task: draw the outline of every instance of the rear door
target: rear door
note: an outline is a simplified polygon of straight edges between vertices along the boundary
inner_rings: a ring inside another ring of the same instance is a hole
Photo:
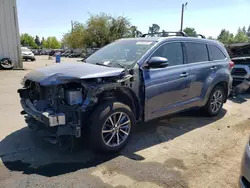
[[[190,82],[188,70],[187,65],[184,64],[183,47],[182,43],[178,42],[171,42],[161,45],[150,57],[158,56],[167,58],[169,61],[168,67],[158,68],[151,68],[143,67],[143,73],[145,88],[145,121],[152,119],[171,113],[181,110],[185,107],[184,103],[186,99],[188,92],[188,87]]]
[[[206,85],[207,81],[211,78],[213,73],[216,69],[213,62],[211,61],[210,60],[208,52],[208,46],[204,43],[185,42],[185,47],[187,59],[187,62],[186,62],[190,71],[190,79],[191,81],[187,99],[188,101],[187,107],[198,106],[201,101],[202,101],[205,94],[208,86]]]

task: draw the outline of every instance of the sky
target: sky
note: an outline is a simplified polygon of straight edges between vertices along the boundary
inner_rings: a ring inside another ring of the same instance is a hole
[[[183,27],[194,27],[198,33],[210,36],[217,37],[222,29],[225,28],[231,32],[236,33],[238,28],[244,26],[248,27],[250,24],[250,0],[185,0],[104,0],[22,0],[17,0],[18,17],[19,23],[20,33],[28,33],[34,36],[37,35],[40,37],[56,36],[60,40],[63,34],[70,30],[71,24],[71,20],[75,21],[84,22],[88,19],[90,14],[97,14],[101,12],[107,13],[116,16],[125,16],[130,20],[131,24],[137,26],[140,31],[147,34],[149,26],[155,23],[159,25],[161,29],[168,31],[176,31],[180,30],[181,9],[181,3],[189,2],[184,12],[184,23]]]

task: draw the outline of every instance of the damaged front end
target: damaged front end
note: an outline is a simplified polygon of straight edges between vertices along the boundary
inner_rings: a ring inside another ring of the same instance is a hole
[[[56,80],[54,75],[54,78],[52,84],[42,84],[45,82],[37,82],[27,79],[22,82],[24,87],[18,90],[21,100],[21,105],[23,109],[22,114],[28,114],[28,119],[33,120],[27,125],[33,130],[41,132],[44,137],[55,138],[50,140],[51,143],[56,143],[60,136],[73,136],[77,138],[81,137],[84,125],[87,124],[88,118],[92,111],[99,101],[103,99],[104,91],[112,91],[120,87],[133,87],[134,75],[124,71],[117,76],[114,76],[102,78],[97,78],[81,79],[77,78],[71,79],[64,77],[64,79],[58,76]]]

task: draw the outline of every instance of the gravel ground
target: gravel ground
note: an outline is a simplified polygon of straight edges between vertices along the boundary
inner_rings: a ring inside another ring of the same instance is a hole
[[[0,116],[1,120],[0,133],[0,188],[6,188],[47,187],[51,188],[56,187],[125,187],[141,187],[145,188],[158,187],[212,187],[237,187],[242,154],[249,136],[250,126],[250,95],[246,94],[226,103],[222,112],[218,117],[208,118],[203,116],[199,110],[193,110],[170,117],[166,117],[143,124],[137,125],[135,133],[125,149],[118,154],[106,155],[94,154],[87,148],[91,143],[86,142],[74,152],[66,152],[56,146],[51,145],[43,141],[26,127],[25,119],[20,114],[21,109],[16,91],[20,86],[20,79],[29,71],[35,68],[53,64],[53,60],[47,60],[47,57],[38,57],[36,62],[24,62],[25,71],[0,71]],[[73,62],[77,59],[63,59],[63,62]]]

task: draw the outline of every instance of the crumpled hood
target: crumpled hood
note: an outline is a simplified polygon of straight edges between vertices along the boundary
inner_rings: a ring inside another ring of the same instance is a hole
[[[42,85],[54,85],[62,83],[66,81],[77,79],[77,80],[82,79],[97,78],[106,77],[119,76],[124,70],[123,68],[107,67],[99,65],[92,64],[86,63],[60,63],[62,64],[58,64],[44,67],[33,71],[27,74],[24,78],[24,80],[29,80],[40,83]]]

